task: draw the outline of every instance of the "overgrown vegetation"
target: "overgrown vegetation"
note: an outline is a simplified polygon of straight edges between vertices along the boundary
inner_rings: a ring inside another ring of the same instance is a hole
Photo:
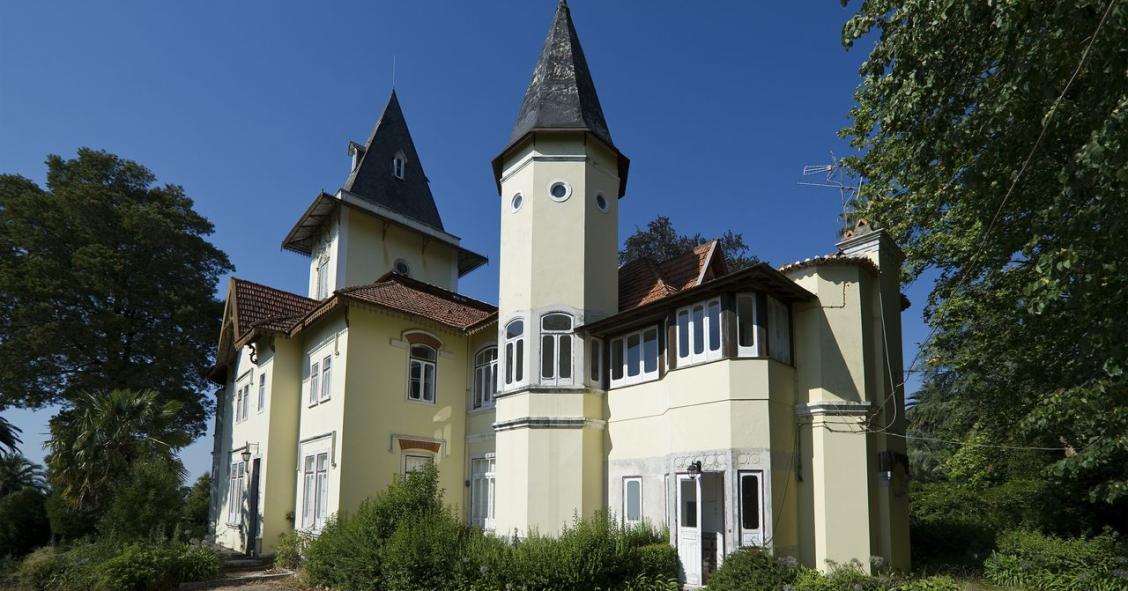
[[[15,574],[20,589],[39,591],[158,591],[172,588],[180,582],[204,580],[217,577],[220,567],[219,557],[211,550],[203,547],[161,540],[147,540],[123,545],[105,542],[79,544],[66,549],[58,547],[44,547],[36,551],[23,560]]]
[[[959,587],[953,578],[943,576],[914,579],[891,573],[874,575],[866,575],[859,565],[832,565],[825,574],[804,566],[792,557],[773,557],[757,548],[746,548],[738,550],[726,557],[721,567],[708,582],[708,591],[946,591],[959,591]]]
[[[442,505],[434,467],[410,475],[361,505],[355,513],[338,515],[329,522],[317,538],[307,541],[285,535],[278,558],[290,566],[298,548],[306,546],[302,574],[306,584],[344,591],[384,590],[388,591],[542,589],[635,589],[677,589],[677,555],[662,532],[622,526],[603,514],[575,522],[557,537],[533,535],[522,541],[494,537],[466,525]]]

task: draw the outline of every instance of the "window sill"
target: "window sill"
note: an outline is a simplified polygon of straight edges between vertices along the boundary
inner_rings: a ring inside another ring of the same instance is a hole
[[[475,408],[470,409],[467,413],[469,415],[475,415],[484,414],[488,412],[492,412],[496,411],[496,406],[493,402],[492,404],[482,406]]]
[[[418,400],[410,398],[406,398],[405,401],[411,404],[431,406],[435,406],[437,405],[436,401]]]
[[[659,381],[661,377],[659,372],[654,372],[651,374],[643,374],[642,376],[630,378],[624,378],[620,380],[612,380],[608,390],[612,390],[650,382]]]

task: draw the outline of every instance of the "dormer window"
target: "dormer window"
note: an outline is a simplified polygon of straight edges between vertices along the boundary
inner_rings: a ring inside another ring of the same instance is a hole
[[[398,179],[403,180],[405,172],[405,160],[403,156],[397,154],[393,159],[393,175]]]

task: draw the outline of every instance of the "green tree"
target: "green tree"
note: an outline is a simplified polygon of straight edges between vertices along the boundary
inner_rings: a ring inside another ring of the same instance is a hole
[[[1088,0],[988,2],[865,0],[844,27],[844,44],[873,39],[873,48],[861,68],[851,125],[843,132],[862,153],[851,165],[865,180],[856,207],[865,218],[883,223],[906,249],[909,279],[930,268],[940,275],[925,312],[934,334],[929,347],[929,363],[950,372],[948,388],[963,411],[979,417],[977,432],[991,442],[1064,449],[1041,451],[1043,469],[1106,521],[1123,523],[1128,500],[1128,266],[1128,51],[1128,1]]]
[[[0,558],[23,556],[34,549],[47,543],[50,538],[50,529],[45,507],[46,494],[42,490],[35,488],[25,488],[0,497]]]
[[[47,404],[71,405],[82,393],[116,388],[157,390],[162,396],[182,403],[176,423],[195,436],[202,433],[208,412],[204,373],[213,354],[222,308],[213,291],[220,277],[233,269],[225,254],[205,240],[213,231],[212,224],[193,209],[193,201],[176,185],[155,186],[155,176],[143,166],[102,151],[82,148],[75,159],[48,156],[46,190],[20,175],[0,175],[0,406],[40,407]]]
[[[21,454],[12,452],[1,452],[0,457],[0,497],[27,488],[42,490],[46,488],[46,483],[42,467],[29,460]]]
[[[6,419],[0,415],[0,448],[5,448],[11,452],[15,452],[17,447],[22,441],[19,436],[21,430]]]
[[[697,246],[709,241],[699,233],[688,235],[679,233],[667,216],[658,216],[647,224],[646,229],[636,228],[635,232],[625,240],[623,249],[619,253],[620,265],[641,258],[649,258],[656,262],[661,262],[687,253]],[[741,234],[729,230],[717,239],[723,252],[730,271],[736,271],[760,262],[758,258],[749,254],[749,248]]]
[[[75,400],[73,407],[62,412],[51,420],[47,459],[50,481],[63,500],[80,510],[100,510],[107,506],[117,481],[131,470],[133,464],[139,460],[175,462],[175,452],[191,440],[177,425],[181,403],[174,400],[163,400],[153,391],[114,390],[107,393],[81,395]]]
[[[156,456],[151,458],[143,458],[133,462],[126,474],[115,482],[105,511],[99,519],[98,530],[103,537],[121,542],[151,539],[169,539],[180,523],[185,501],[182,480],[184,469],[182,463],[173,458]]]
[[[181,530],[187,539],[203,540],[207,536],[211,488],[211,477],[205,473],[200,476],[187,491],[182,511]]]

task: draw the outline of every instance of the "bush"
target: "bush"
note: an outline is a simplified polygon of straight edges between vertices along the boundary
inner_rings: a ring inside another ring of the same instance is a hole
[[[53,579],[63,568],[63,558],[54,547],[43,547],[29,554],[19,565],[16,575],[20,588],[31,590],[45,590],[51,588]]]
[[[52,491],[46,499],[46,508],[51,531],[55,542],[72,542],[94,534],[97,522],[97,514],[91,511],[76,509],[63,499],[57,491]]]
[[[301,566],[310,541],[308,534],[296,531],[281,533],[275,547],[275,554],[274,565],[278,568],[296,570]]]
[[[41,591],[88,591],[95,586],[95,567],[101,562],[113,555],[114,549],[103,544],[82,544],[63,552],[54,547],[42,548],[28,555],[20,565],[17,572],[17,580],[22,589]]]
[[[17,580],[22,589],[38,591],[120,591],[169,589],[180,582],[216,578],[220,569],[220,560],[214,552],[207,548],[177,543],[154,542],[116,547],[106,543],[77,545],[65,551],[52,547],[41,548],[27,557],[18,568]]]
[[[758,548],[746,548],[737,549],[726,557],[721,566],[710,578],[708,587],[710,591],[773,591],[795,583],[803,569],[794,558],[777,559]]]
[[[179,461],[159,458],[136,461],[130,468],[127,476],[120,479],[113,489],[113,494],[108,506],[99,521],[98,530],[103,537],[126,542],[156,538],[165,539],[171,536],[181,520],[184,501],[180,476],[183,470]]]
[[[659,542],[637,547],[636,552],[638,559],[638,572],[645,577],[671,579],[677,580],[680,569],[680,561],[676,548],[667,542]]]
[[[124,547],[120,553],[97,566],[96,571],[96,587],[101,591],[159,591],[172,586],[175,581],[174,570],[177,558],[174,550],[168,545],[149,545],[131,544]]]
[[[473,556],[462,551],[466,528],[446,512],[432,515],[423,515],[403,522],[386,542],[381,553],[382,573],[384,588],[388,591],[439,591],[447,589],[466,589],[477,576],[477,565]]]
[[[991,583],[1038,591],[1123,590],[1128,589],[1128,559],[1118,552],[1116,539],[1110,532],[1093,538],[1062,539],[1030,531],[1013,531],[1000,536],[997,550],[984,563],[984,574]]]
[[[222,563],[217,553],[207,547],[191,545],[180,545],[180,551],[176,557],[173,574],[176,582],[201,581],[217,578],[220,573]]]
[[[34,549],[47,543],[50,538],[50,528],[45,506],[46,496],[42,491],[32,488],[24,488],[0,497],[0,558],[9,557],[17,558],[26,555]]]
[[[210,476],[205,473],[195,481],[185,497],[181,513],[180,529],[188,541],[201,541],[206,538],[208,531],[208,516],[210,499],[211,483]]]

